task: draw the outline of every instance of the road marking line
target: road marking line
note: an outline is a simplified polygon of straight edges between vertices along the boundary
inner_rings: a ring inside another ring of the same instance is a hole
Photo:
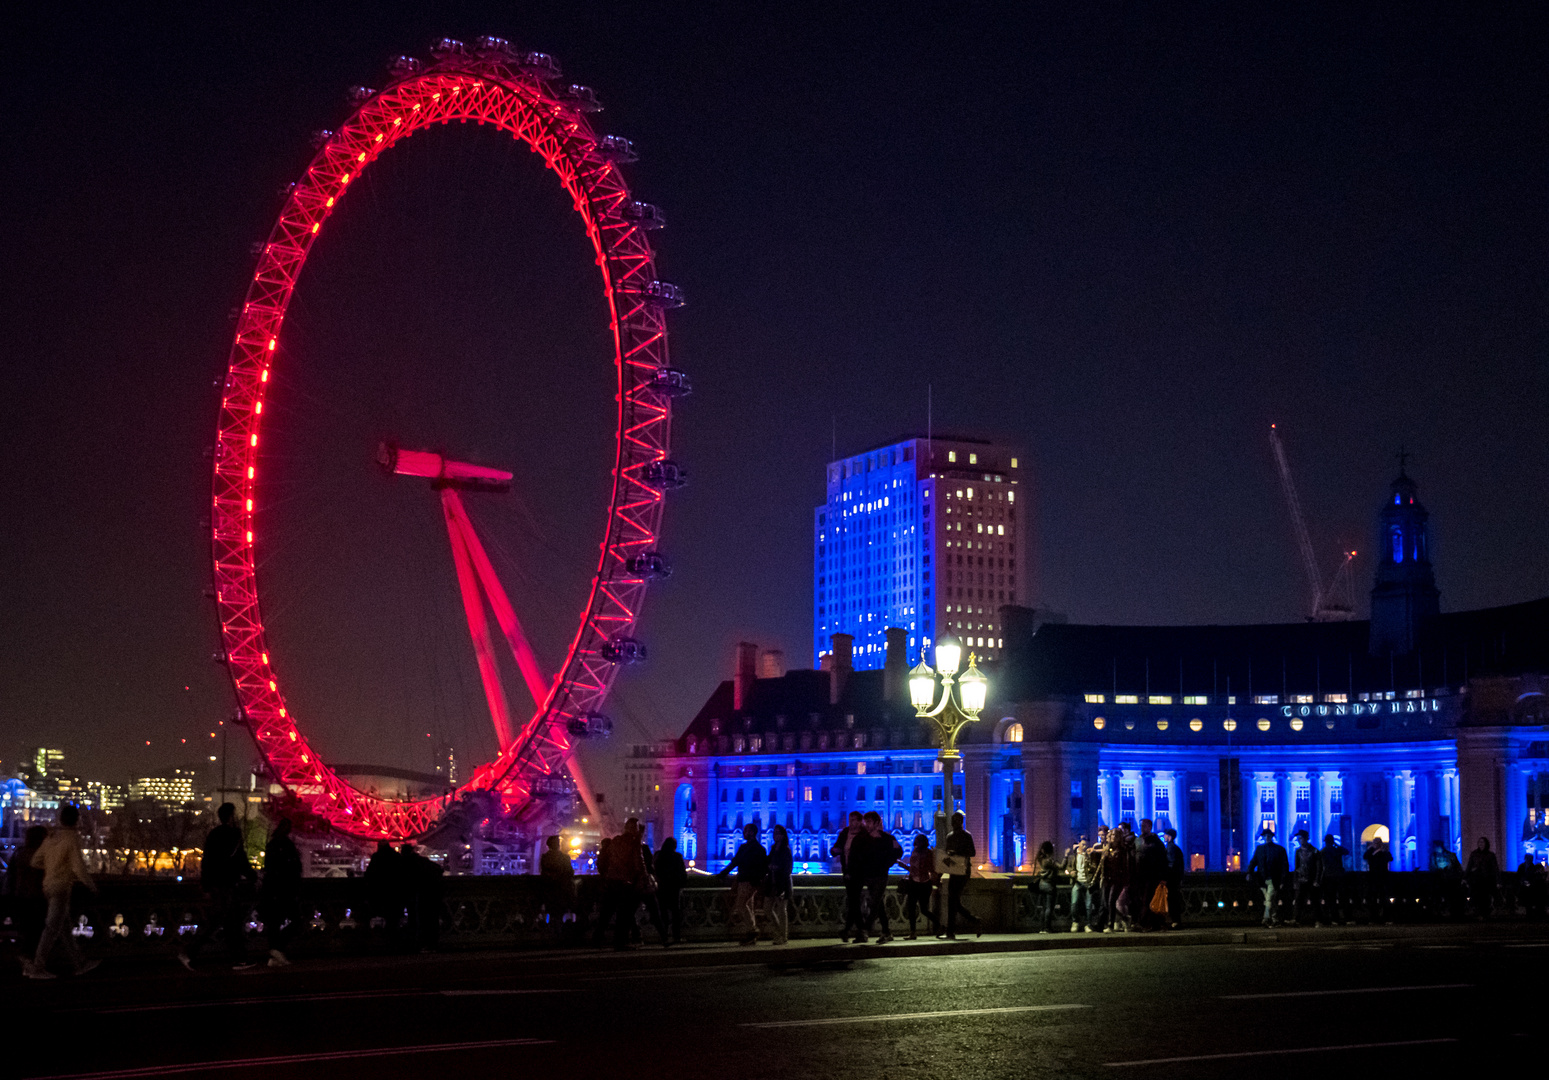
[[[424,995],[433,992],[421,989],[405,989],[325,993],[306,995],[281,995],[228,999],[214,999],[83,1010],[105,1014],[224,1007],[230,1005],[248,1005],[253,1004],[362,999]]]
[[[1428,985],[1385,987],[1378,987],[1246,994],[1220,996],[1220,1000],[1250,1000],[1307,997],[1393,992],[1474,988],[1472,984],[1432,984]]]
[[[1106,1067],[1127,1067],[1229,1059],[1372,1049],[1380,1049],[1450,1043],[1458,1042],[1456,1038],[1436,1038],[1430,1039],[1354,1044],[1330,1046],[1235,1052],[1104,1063]]]
[[[493,996],[583,992],[578,988],[526,988],[522,989],[464,989],[444,990],[438,991],[441,996],[457,997],[468,996]]]
[[[814,1026],[825,1026],[888,1021],[1049,1011],[1084,1009],[1092,1006],[1080,1004],[1062,1004],[1058,1005],[1035,1005],[955,1010],[799,1020],[755,1022],[743,1023],[740,1027],[764,1029]]]
[[[34,1077],[30,1080],[124,1080],[128,1078],[172,1075],[214,1070],[247,1068],[411,1054],[553,1044],[554,1040],[524,1038],[448,1043],[393,1047],[382,1047],[345,1051],[322,1052],[154,1066],[84,1073],[62,1074]]]
[[[612,975],[580,977],[581,982],[607,982],[632,979],[699,976],[710,973],[725,972],[745,972],[749,967],[745,965],[718,965],[714,966],[659,972],[629,972]]]

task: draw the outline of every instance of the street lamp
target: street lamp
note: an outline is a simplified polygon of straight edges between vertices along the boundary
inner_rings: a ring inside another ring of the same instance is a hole
[[[957,737],[966,725],[976,721],[985,704],[988,681],[977,669],[974,656],[970,653],[967,671],[955,679],[962,656],[962,647],[955,637],[948,635],[937,641],[935,652],[941,683],[940,697],[937,701],[936,682],[938,673],[922,660],[911,672],[909,678],[910,697],[918,718],[932,720],[937,727],[942,780],[942,803],[936,814],[936,845],[939,851],[944,848],[954,805],[954,783],[957,763],[961,755],[957,749]],[[959,689],[954,699],[952,688],[955,680]]]

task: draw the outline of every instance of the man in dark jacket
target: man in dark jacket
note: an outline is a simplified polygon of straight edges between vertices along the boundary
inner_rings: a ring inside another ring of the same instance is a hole
[[[257,876],[247,856],[242,830],[234,823],[235,805],[228,802],[220,806],[217,813],[219,823],[207,836],[201,856],[201,885],[210,900],[206,915],[186,949],[178,949],[178,959],[189,970],[193,970],[193,960],[219,928],[224,938],[229,958],[235,970],[253,966],[247,960],[246,925],[251,907],[251,890]]]
[[[1165,884],[1167,876],[1167,857],[1164,844],[1154,831],[1153,819],[1143,818],[1140,822],[1140,834],[1137,841],[1136,858],[1136,878],[1138,882],[1138,897],[1135,903],[1135,909],[1140,927],[1144,930],[1156,930],[1163,924],[1162,916],[1153,911],[1151,907],[1158,888]]]
[[[845,913],[841,936],[841,941],[849,943],[852,927],[859,941],[865,941],[865,932],[862,920],[862,899],[864,891],[864,880],[852,871],[852,857],[854,847],[858,839],[863,849],[865,845],[863,817],[860,811],[850,811],[847,828],[840,832],[830,850],[830,855],[838,859],[845,890]]]
[[[955,939],[956,922],[959,916],[976,927],[980,924],[980,920],[962,905],[961,897],[972,872],[972,863],[977,854],[973,837],[964,827],[965,815],[957,811],[951,818],[951,827],[944,846],[944,884],[946,888],[946,932],[943,936],[948,939]]]
[[[1321,880],[1321,857],[1317,849],[1310,843],[1309,833],[1305,830],[1299,830],[1293,835],[1297,842],[1294,859],[1293,882],[1293,908],[1291,921],[1294,925],[1317,917],[1315,895]]]
[[[671,836],[663,841],[655,860],[655,868],[658,885],[658,903],[664,925],[668,933],[667,942],[681,944],[683,940],[683,918],[681,894],[687,882],[687,869],[683,856],[677,849],[677,840]]]
[[[1480,837],[1475,850],[1470,854],[1466,871],[1466,878],[1477,914],[1487,920],[1492,914],[1500,872],[1499,863],[1486,837]]]
[[[420,854],[413,844],[406,843],[400,846],[399,857],[403,886],[408,900],[409,930],[409,948],[428,953],[438,947],[441,924],[442,895],[444,870],[439,864]]]
[[[388,947],[396,950],[403,920],[405,902],[402,861],[397,852],[385,838],[379,842],[367,865],[363,878],[367,899],[367,907],[373,918],[382,918]]]
[[[745,945],[756,945],[758,934],[757,930],[756,901],[759,888],[766,878],[768,870],[768,853],[759,841],[757,826],[750,823],[745,826],[743,832],[744,840],[729,863],[717,876],[726,877],[735,869],[737,873],[734,889],[729,927],[734,928],[738,922],[744,922],[746,927],[738,944]]]
[[[1289,858],[1284,847],[1275,842],[1273,829],[1267,827],[1262,830],[1259,843],[1254,852],[1248,867],[1249,879],[1261,890],[1264,900],[1263,926],[1268,927],[1276,925],[1279,896],[1289,872]]]
[[[1177,830],[1170,827],[1163,831],[1167,861],[1168,913],[1168,926],[1173,929],[1181,928],[1181,916],[1184,909],[1182,887],[1186,864],[1184,853],[1176,842]]]
[[[286,950],[304,925],[300,903],[300,886],[303,870],[299,851],[290,836],[292,825],[290,819],[282,819],[277,825],[265,849],[263,878],[259,894],[259,913],[269,945],[269,967],[290,966]]]
[[[902,846],[892,834],[884,831],[881,816],[875,810],[864,814],[864,864],[855,868],[862,878],[868,899],[868,911],[859,941],[864,941],[866,931],[875,920],[880,922],[879,945],[893,940],[885,907],[888,874],[892,867],[903,855]]]
[[[1324,836],[1324,844],[1319,853],[1321,876],[1319,886],[1319,900],[1322,920],[1336,926],[1342,921],[1353,922],[1350,916],[1345,875],[1348,852],[1338,841],[1335,835],[1331,833]]]

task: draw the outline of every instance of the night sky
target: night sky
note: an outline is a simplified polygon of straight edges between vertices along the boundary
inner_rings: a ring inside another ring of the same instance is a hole
[[[1308,593],[1266,437],[1279,423],[1325,569],[1355,546],[1363,610],[1374,516],[1404,445],[1430,511],[1444,611],[1514,602],[1549,594],[1549,369],[1546,332],[1549,52],[1542,6],[1115,6],[1073,17],[1069,5],[457,5],[334,3],[217,14],[32,5],[5,13],[3,388],[0,392],[0,771],[29,743],[62,745],[82,773],[112,779],[207,756],[208,734],[233,705],[217,649],[203,530],[219,378],[258,242],[311,154],[310,133],[343,121],[347,86],[382,86],[390,57],[487,32],[554,54],[607,105],[596,127],[634,139],[643,159],[628,171],[635,193],[666,210],[658,267],[690,300],[673,318],[673,354],[697,386],[678,412],[673,447],[692,483],[670,501],[664,541],[677,573],[649,597],[640,630],[652,660],[623,676],[612,705],[618,744],[676,734],[726,672],[740,638],[810,658],[811,521],[828,459],[923,429],[931,386],[936,429],[1017,439],[1030,457],[1042,604],[1085,622],[1270,622],[1300,619]],[[600,538],[612,402],[602,307],[589,248],[556,185],[525,148],[480,128],[419,134],[372,167],[324,231],[290,309],[267,434],[258,552],[276,660],[300,720],[334,758],[425,768],[437,737],[474,757],[490,740],[433,496],[370,465],[377,439],[440,447],[517,471],[517,491],[474,512],[546,663],[558,663]]]

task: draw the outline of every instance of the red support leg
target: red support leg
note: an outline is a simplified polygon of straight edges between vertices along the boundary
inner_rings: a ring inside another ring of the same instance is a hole
[[[513,738],[509,709],[501,681],[479,589],[478,577],[460,523],[466,521],[466,515],[456,491],[449,487],[442,489],[443,510],[447,522],[460,590],[481,676],[500,748],[504,750],[511,745]]]
[[[451,489],[443,491],[443,500],[447,508],[449,528],[459,532],[497,621],[507,639],[516,662],[537,708],[542,708],[548,696],[549,683],[543,676],[534,653],[525,637],[513,608],[482,545],[479,541],[460,499],[447,500],[445,495],[452,494]],[[451,522],[455,514],[456,526]]]

